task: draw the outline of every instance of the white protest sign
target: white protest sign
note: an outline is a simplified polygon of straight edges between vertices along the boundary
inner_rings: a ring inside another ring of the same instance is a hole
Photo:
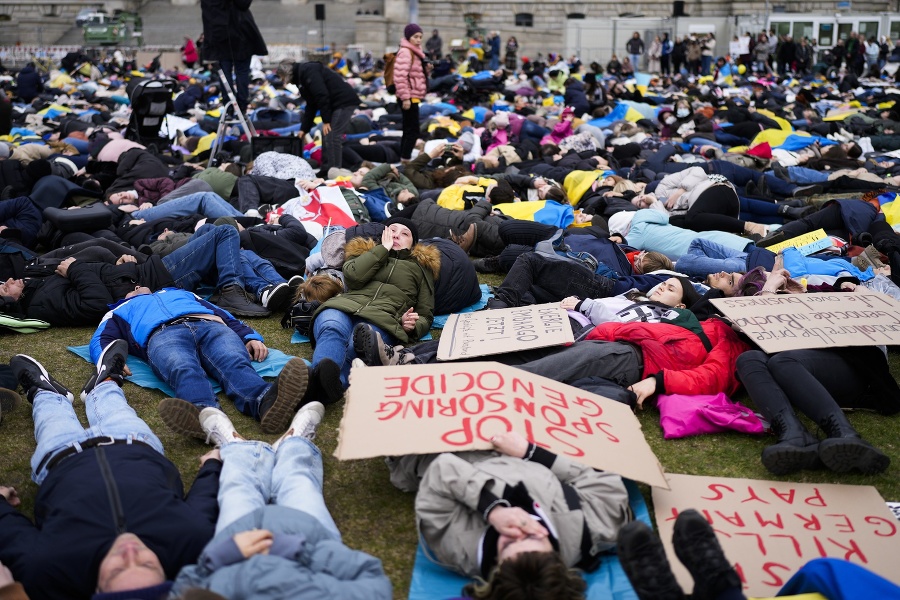
[[[479,357],[530,349],[568,344],[574,342],[566,311],[557,303],[537,305],[450,315],[443,330],[439,343],[437,359],[445,361]]]
[[[716,299],[710,301],[766,353],[797,349],[900,344],[900,303],[887,295],[860,289],[851,293],[824,293],[769,295]]]

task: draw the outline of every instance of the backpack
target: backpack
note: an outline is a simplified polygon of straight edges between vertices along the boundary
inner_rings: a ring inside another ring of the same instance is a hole
[[[396,88],[394,84],[394,70],[397,53],[393,52],[391,53],[386,53],[383,58],[385,64],[383,74],[383,79],[389,94],[396,94]]]

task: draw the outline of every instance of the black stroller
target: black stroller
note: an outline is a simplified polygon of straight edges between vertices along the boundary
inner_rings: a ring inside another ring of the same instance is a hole
[[[168,144],[168,139],[160,136],[160,130],[167,114],[174,112],[172,97],[175,89],[175,82],[169,78],[162,80],[144,80],[134,87],[130,95],[132,111],[126,133],[126,138],[147,146],[155,144],[160,151]]]

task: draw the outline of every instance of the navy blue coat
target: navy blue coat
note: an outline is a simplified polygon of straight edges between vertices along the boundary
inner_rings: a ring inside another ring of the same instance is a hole
[[[118,535],[126,531],[137,535],[159,558],[168,579],[174,579],[182,566],[195,563],[205,544],[213,537],[218,512],[217,495],[221,461],[209,460],[201,468],[189,495],[185,497],[179,472],[169,460],[148,446],[123,444],[90,449],[64,459],[50,471],[35,499],[34,524],[0,497],[0,559],[23,585],[31,598],[70,600],[89,599],[96,589],[98,566]],[[110,500],[112,490],[118,494],[121,512]],[[105,477],[103,471],[108,468],[111,477]]]
[[[21,70],[17,76],[17,93],[20,98],[27,102],[31,102],[36,97],[45,89],[40,75],[36,70],[33,65],[29,64]]]

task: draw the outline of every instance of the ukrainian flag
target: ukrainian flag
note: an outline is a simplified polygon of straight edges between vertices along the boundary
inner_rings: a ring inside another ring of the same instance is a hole
[[[900,225],[900,195],[892,192],[887,192],[878,196],[877,199],[880,205],[880,209],[889,224],[896,230]]]
[[[564,205],[551,200],[539,200],[513,203],[495,204],[494,209],[505,215],[516,219],[536,222],[554,226],[560,228],[565,228],[574,223],[574,211],[571,205]]]

